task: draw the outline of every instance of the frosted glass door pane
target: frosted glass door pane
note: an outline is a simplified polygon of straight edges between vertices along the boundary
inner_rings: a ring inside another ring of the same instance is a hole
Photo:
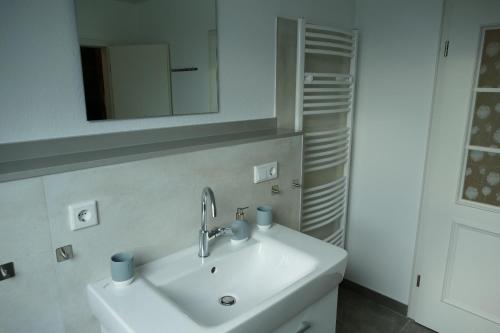
[[[472,121],[472,125],[470,139],[470,144],[475,146],[490,147],[500,147],[500,93],[477,93],[475,107]],[[500,78],[500,71],[498,75]]]
[[[485,37],[482,51],[478,87],[485,88],[500,88],[500,29],[485,30]]]
[[[475,84],[472,90],[473,102],[471,108],[468,143],[465,148],[464,165],[462,182],[461,199],[467,201],[472,204],[476,203],[500,208],[500,27],[487,27],[482,30],[482,43],[480,49],[478,65],[476,69],[476,77]]]
[[[480,151],[470,150],[467,159],[464,183],[463,198],[472,201],[496,206],[500,206],[500,154],[490,153]]]

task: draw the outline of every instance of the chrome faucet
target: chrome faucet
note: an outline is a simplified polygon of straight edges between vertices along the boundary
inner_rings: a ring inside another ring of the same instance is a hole
[[[226,227],[218,228],[209,231],[207,225],[207,203],[208,199],[210,199],[212,218],[214,218],[217,216],[216,209],[216,205],[214,193],[210,187],[205,187],[202,192],[201,199],[201,227],[199,233],[199,249],[198,256],[203,258],[209,256],[208,246],[209,240],[210,240],[219,236],[225,235],[231,232],[231,229]]]

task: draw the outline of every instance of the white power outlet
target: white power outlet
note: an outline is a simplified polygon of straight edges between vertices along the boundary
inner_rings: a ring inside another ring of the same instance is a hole
[[[278,162],[276,161],[277,162],[273,162],[257,166],[254,166],[254,183],[258,183],[270,180],[275,179],[278,177]]]
[[[97,211],[97,201],[90,201],[88,202],[80,203],[71,205],[68,207],[69,213],[70,227],[73,231],[97,225],[99,223]]]

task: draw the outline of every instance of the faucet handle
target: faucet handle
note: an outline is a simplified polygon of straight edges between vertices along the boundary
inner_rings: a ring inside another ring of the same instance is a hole
[[[231,227],[218,227],[209,232],[209,234],[208,238],[211,239],[216,238],[222,236],[231,235],[232,233]]]

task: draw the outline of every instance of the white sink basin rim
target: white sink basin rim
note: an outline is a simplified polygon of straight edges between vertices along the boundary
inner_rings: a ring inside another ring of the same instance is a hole
[[[230,244],[229,237],[217,239],[210,244],[210,256],[201,260],[197,255],[197,247],[191,247],[137,268],[136,281],[124,288],[117,288],[107,279],[88,285],[89,301],[93,312],[109,333],[132,332],[270,332],[338,286],[343,277],[348,256],[344,250],[279,225],[275,225],[267,231],[254,231],[250,240],[240,245]],[[226,304],[220,304],[223,297]]]

